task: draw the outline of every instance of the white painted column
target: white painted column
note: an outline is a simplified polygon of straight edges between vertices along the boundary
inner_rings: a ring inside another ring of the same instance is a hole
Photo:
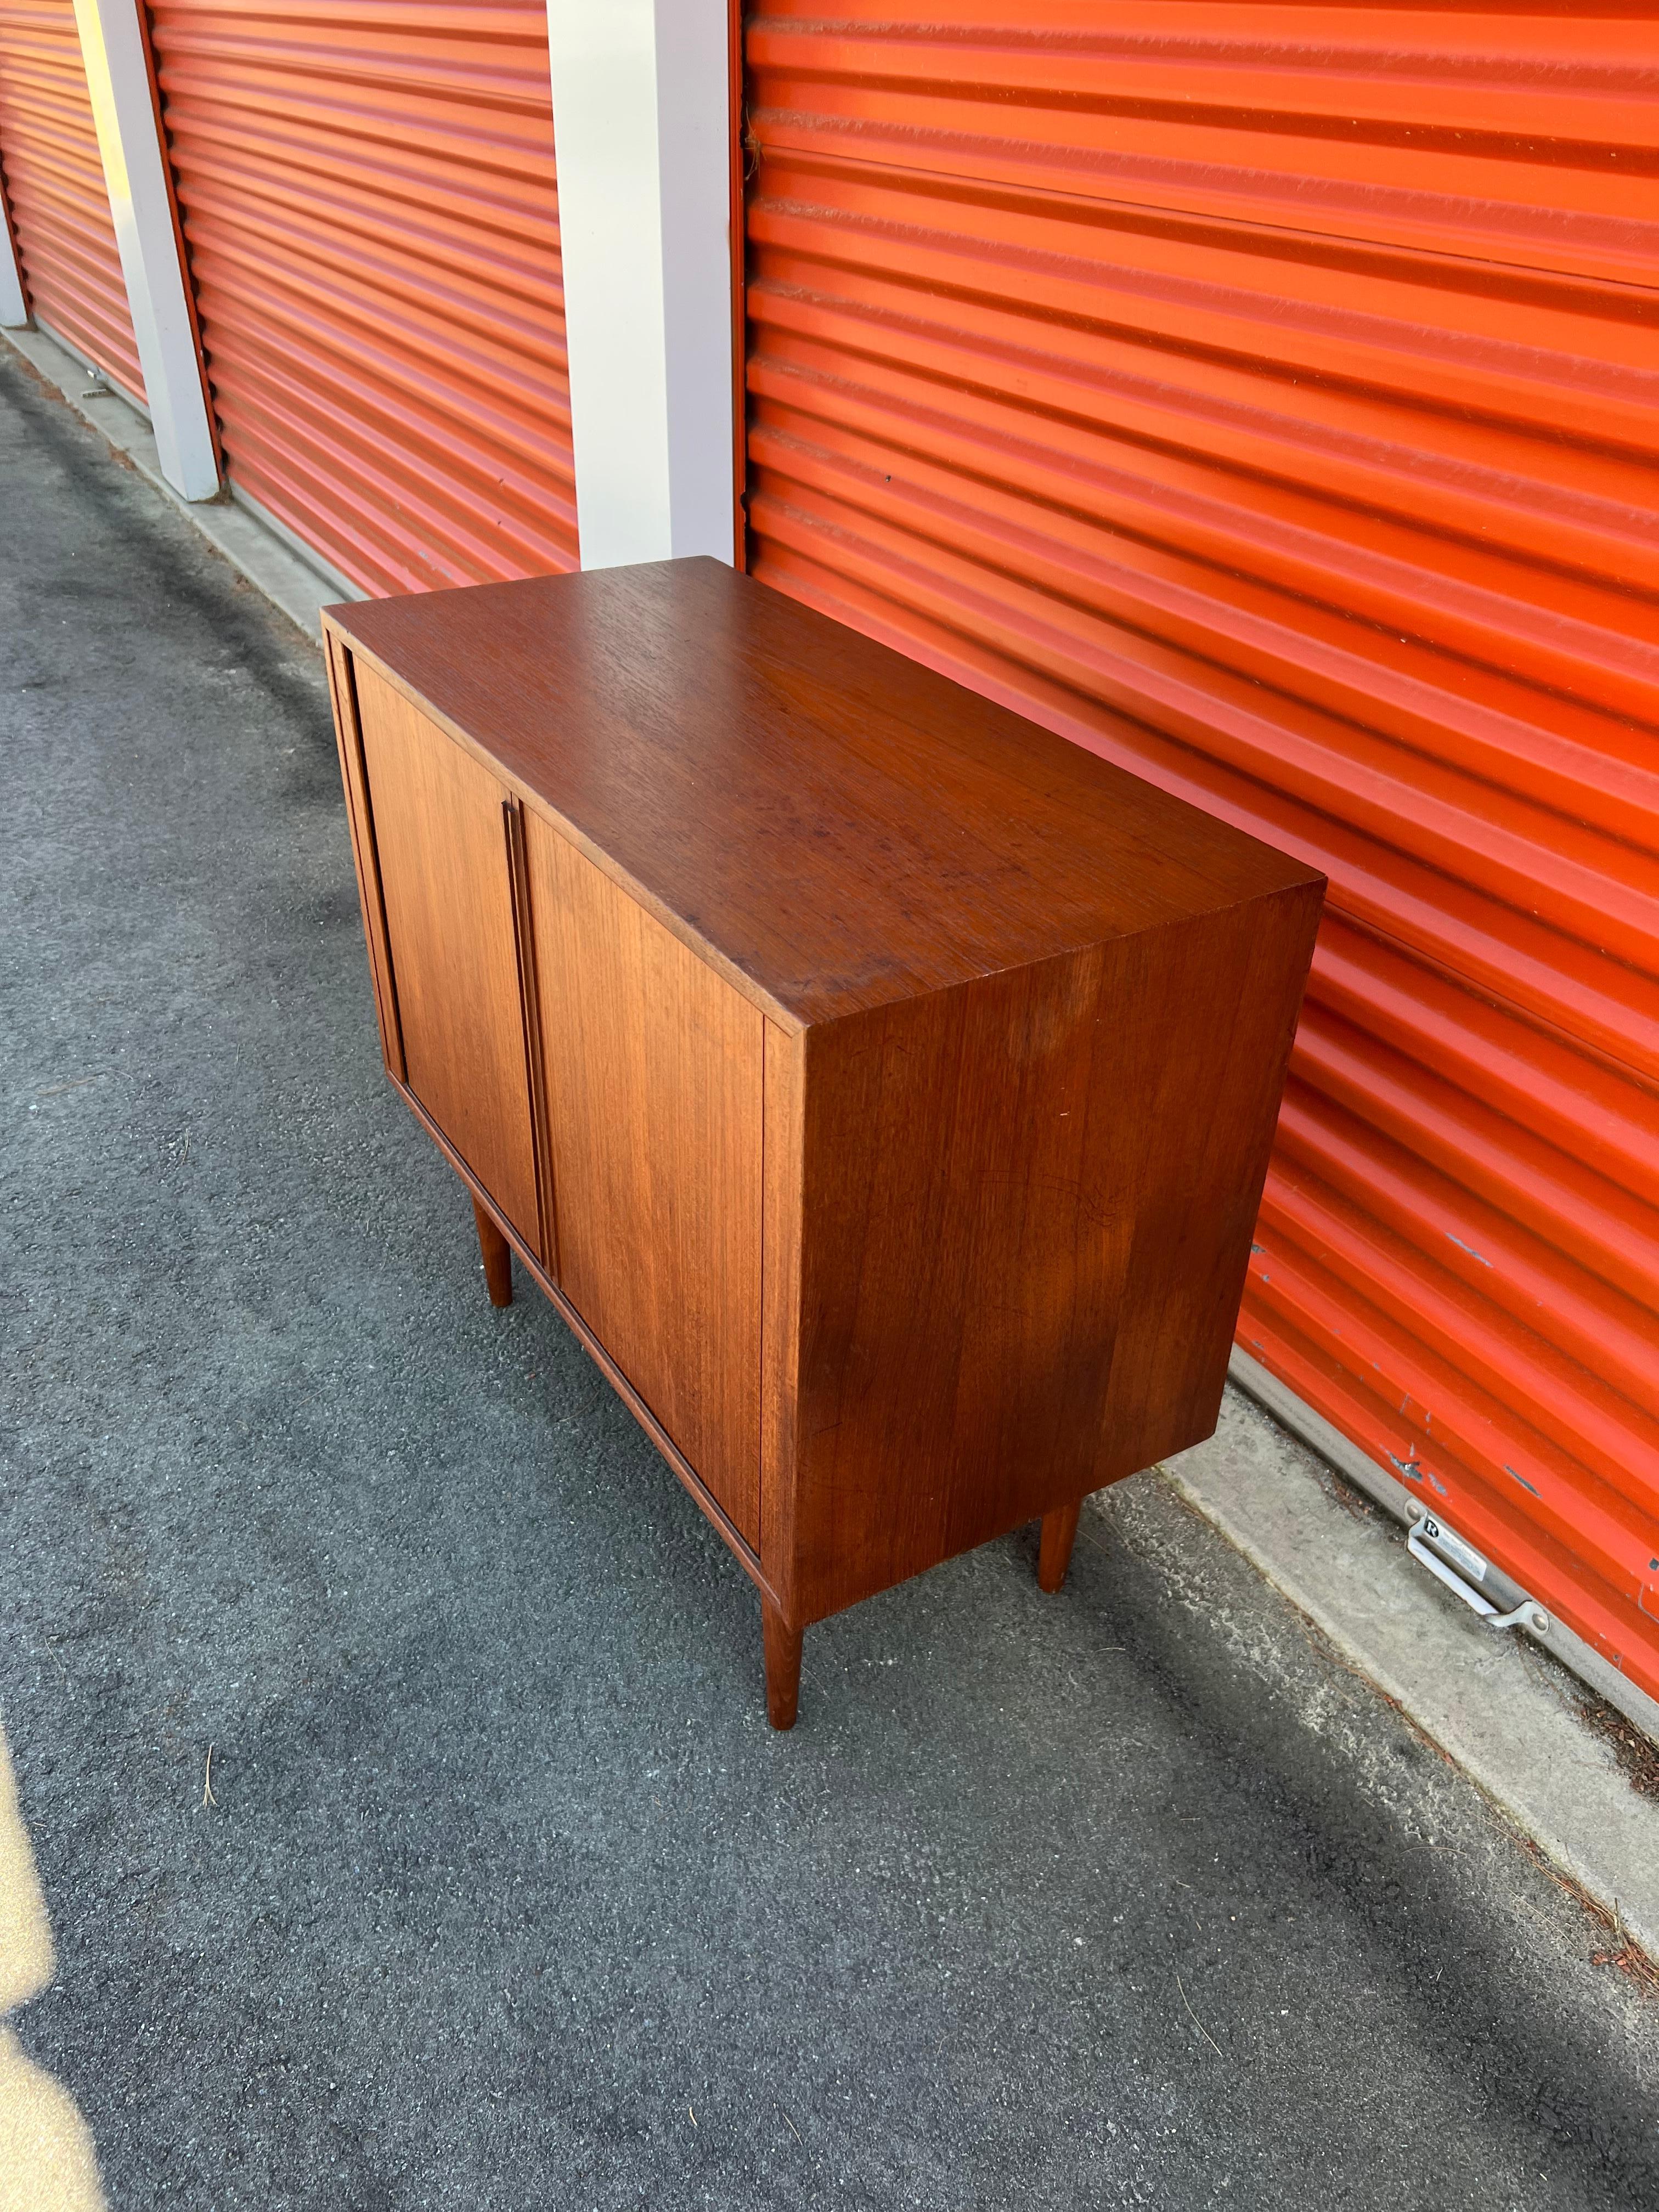
[[[212,436],[174,228],[163,155],[135,0],[73,0],[88,87],[160,465],[170,483],[188,500],[210,499],[220,488]]]
[[[570,371],[581,565],[597,568],[700,553],[733,559],[732,356],[730,215],[728,13],[726,0],[547,0],[562,252]]]
[[[0,205],[0,327],[21,328],[26,325],[29,320],[21,272],[3,207]]]

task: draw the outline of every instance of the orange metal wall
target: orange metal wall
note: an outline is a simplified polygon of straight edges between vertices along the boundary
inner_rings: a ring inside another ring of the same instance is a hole
[[[1652,9],[1179,4],[1179,0],[939,0],[907,25],[886,0],[761,0],[747,27],[750,565],[757,575],[893,643],[1328,870],[1332,888],[1240,1328],[1241,1343],[1642,1684],[1659,1695],[1659,125]]]
[[[432,0],[159,0],[150,9],[151,38],[210,386],[229,478],[353,580],[376,593],[574,568],[577,543],[544,0],[432,5]]]
[[[32,312],[130,393],[143,400],[143,386],[71,0],[0,0],[0,164]]]

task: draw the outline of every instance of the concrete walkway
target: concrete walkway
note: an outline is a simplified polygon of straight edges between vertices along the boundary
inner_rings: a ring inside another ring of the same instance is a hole
[[[1659,2008],[1616,1936],[1166,1480],[1137,1477],[1087,1520],[1066,1595],[1038,1596],[1028,1531],[811,1632],[795,1734],[765,1729],[753,1594],[550,1310],[530,1296],[501,1316],[484,1299],[465,1195],[381,1078],[325,696],[315,653],[18,365],[0,363],[0,1710],[16,1792],[0,1790],[0,2207],[89,2204],[121,2207],[1578,2207],[1659,2203]]]

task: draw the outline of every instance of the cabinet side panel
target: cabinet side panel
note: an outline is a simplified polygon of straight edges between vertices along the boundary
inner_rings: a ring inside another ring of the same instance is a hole
[[[809,1620],[914,1573],[1089,1486],[1133,1224],[1115,1200],[1107,1158],[1127,1115],[1105,1077],[1113,947],[1099,947],[807,1032],[796,1535],[800,1613]]]
[[[817,1618],[1131,1471],[1212,1425],[1311,930],[1311,913],[1253,965],[1267,901],[1112,943],[807,1033],[796,1545],[801,1617]]]
[[[503,793],[495,779],[361,660],[356,665],[356,694],[406,1073],[410,1089],[532,1249],[538,1249],[537,1185]]]
[[[1162,996],[1176,1015],[1147,1079],[1156,1085],[1141,1149],[1130,1162],[1134,1236],[1095,1482],[1111,1481],[1209,1437],[1217,1420],[1297,1023],[1322,902],[1321,885],[1301,885],[1190,926],[1145,960],[1140,994]]]
[[[324,631],[325,658],[342,775],[384,1060],[389,1073],[398,1082],[405,1081],[405,1068],[399,1032],[385,916],[355,691],[352,655],[326,625]]]
[[[527,813],[524,824],[542,1019],[553,1184],[557,1195],[561,1286],[750,1547],[759,1549],[763,1043],[763,1016],[538,817]]]

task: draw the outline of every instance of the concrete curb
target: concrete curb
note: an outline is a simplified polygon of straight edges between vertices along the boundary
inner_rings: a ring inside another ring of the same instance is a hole
[[[1235,1346],[1230,1363],[1230,1378],[1236,1387],[1405,1528],[1420,1515],[1424,1501],[1395,1480],[1248,1354]],[[1659,1704],[1558,1618],[1552,1615],[1539,1642],[1559,1662],[1659,1746]],[[1488,1575],[1486,1592],[1504,1611],[1531,1595],[1494,1567]]]
[[[1553,1622],[1546,1646],[1590,1686],[1584,1693],[1516,1635],[1493,1633],[1413,1563],[1401,1537],[1407,1493],[1255,1364],[1238,1353],[1216,1437],[1166,1465],[1163,1476],[1298,1608],[1356,1670],[1382,1690],[1644,1952],[1659,1960],[1659,1795],[1645,1798],[1620,1764],[1617,1732],[1588,1711],[1591,1692],[1607,1699],[1637,1729],[1659,1742],[1659,1707],[1561,1625]],[[94,390],[80,361],[40,331],[0,331],[19,356],[300,629],[317,640],[322,605],[364,594],[301,554],[272,519],[229,499],[187,503],[162,476],[145,417],[119,393]],[[1362,1500],[1340,1487],[1330,1468],[1366,1495]],[[1659,1756],[1638,1742],[1630,1763]]]
[[[1494,1632],[1410,1558],[1399,1528],[1342,1485],[1314,1454],[1287,1437],[1272,1415],[1230,1388],[1215,1437],[1165,1464],[1164,1476],[1318,1628],[1347,1662],[1391,1699],[1651,1959],[1659,1959],[1659,1796],[1644,1796],[1635,1777],[1659,1774],[1659,1757],[1635,1730],[1593,1723],[1591,1695],[1513,1632]]]
[[[187,502],[161,471],[155,439],[145,415],[52,337],[40,330],[6,328],[0,335],[19,356],[128,463],[138,475],[191,522],[221,555],[313,641],[320,640],[319,608],[341,599],[362,598],[362,592],[311,558],[301,557],[270,518],[251,510],[250,503],[223,495],[211,501]]]

